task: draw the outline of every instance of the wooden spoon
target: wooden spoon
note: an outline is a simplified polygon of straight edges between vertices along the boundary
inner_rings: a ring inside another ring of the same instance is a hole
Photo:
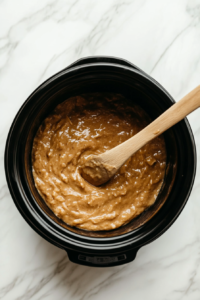
[[[142,147],[147,143],[180,121],[189,114],[200,106],[200,85],[197,87],[184,97],[178,102],[173,105],[155,120],[142,130],[131,138],[121,144],[110,150],[102,154],[98,155],[91,156],[86,162],[84,166],[82,167],[81,172],[82,177],[92,184],[96,186],[101,185],[109,180],[129,158],[131,156]]]

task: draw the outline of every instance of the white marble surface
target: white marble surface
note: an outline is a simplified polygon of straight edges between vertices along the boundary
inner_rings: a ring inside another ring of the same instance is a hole
[[[156,241],[140,250],[135,261],[125,266],[102,269],[79,266],[69,262],[66,253],[45,241],[28,226],[17,210],[10,196],[5,179],[3,161],[5,142],[10,125],[16,113],[29,94],[48,77],[81,57],[91,55],[109,55],[121,57],[129,60],[157,79],[177,100],[200,83],[200,0],[103,0],[99,1],[89,0],[34,0],[30,1],[20,0],[0,0],[0,299],[9,300],[47,299],[51,300],[68,299],[80,300],[89,299],[125,299],[176,300],[183,299],[200,300],[200,166],[198,162],[196,180],[189,201],[181,215],[171,228]],[[200,160],[200,111],[195,111],[189,118],[196,140],[199,162]]]

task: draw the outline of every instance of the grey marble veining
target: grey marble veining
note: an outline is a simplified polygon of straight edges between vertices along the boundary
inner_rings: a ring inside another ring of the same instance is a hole
[[[177,101],[185,94],[200,83],[200,0],[126,0],[104,0],[100,1],[86,0],[42,0],[26,1],[0,0],[0,7],[0,299],[11,300],[67,299],[88,300],[116,299],[185,300],[200,300],[200,294],[200,151],[200,111],[196,111],[188,117],[195,137],[198,159],[196,180],[188,203],[180,216],[170,229],[157,240],[139,250],[136,260],[129,264],[119,267],[100,269],[75,265],[69,261],[66,253],[47,242],[34,232],[25,222],[14,205],[8,190],[4,173],[3,159],[6,137],[12,121],[16,113],[29,94],[41,83],[51,75],[83,56],[96,55],[106,55],[122,57],[137,65],[156,79],[168,90]]]

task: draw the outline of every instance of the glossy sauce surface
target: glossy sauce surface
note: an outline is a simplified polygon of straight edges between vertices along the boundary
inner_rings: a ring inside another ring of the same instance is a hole
[[[33,174],[36,187],[47,204],[56,215],[69,225],[88,230],[109,230],[114,229],[127,223],[154,203],[159,192],[164,178],[166,163],[166,155],[165,144],[163,136],[157,137],[132,156],[121,168],[119,172],[107,183],[99,187],[92,186],[80,176],[80,169],[90,155],[103,153],[130,138],[150,123],[150,117],[138,106],[128,102],[123,96],[114,94],[99,94],[95,93],[73,97],[58,105],[51,115],[47,117],[39,129],[34,140],[32,152],[32,160]]]

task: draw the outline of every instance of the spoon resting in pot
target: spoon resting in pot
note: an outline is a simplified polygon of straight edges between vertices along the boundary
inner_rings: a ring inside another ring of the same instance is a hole
[[[193,111],[197,109],[200,105],[200,85],[197,87],[184,97],[178,102],[173,105],[155,120],[142,130],[131,138],[121,144],[106,152],[102,154],[98,155],[94,155],[89,158],[84,165],[81,170],[81,174],[83,178],[94,186],[98,186],[103,184],[108,181],[131,156],[146,144],[157,136],[158,136],[171,127],[180,121]]]

